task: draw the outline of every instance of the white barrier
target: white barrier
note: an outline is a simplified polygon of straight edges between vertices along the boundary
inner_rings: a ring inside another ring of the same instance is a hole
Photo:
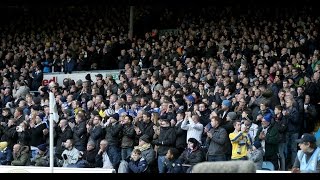
[[[43,78],[42,85],[47,85],[51,82],[58,82],[60,86],[63,84],[63,80],[66,78],[69,78],[75,81],[80,80],[84,81],[87,74],[89,74],[91,75],[91,79],[94,83],[96,80],[96,79],[95,75],[100,74],[102,74],[104,79],[106,76],[107,75],[112,75],[118,84],[119,83],[119,79],[118,77],[120,73],[121,70],[99,70],[95,71],[75,71],[70,74],[66,74],[61,72],[49,73],[44,73]]]
[[[263,170],[256,170],[256,173],[291,173],[291,171],[277,171]]]
[[[51,173],[50,167],[43,167],[25,166],[0,166],[0,173]],[[54,167],[53,169],[53,173],[115,173],[115,170],[113,169],[93,168],[68,168],[58,167]]]
[[[51,167],[43,167],[25,166],[0,166],[0,173],[51,173],[50,168]],[[115,170],[113,169],[92,168],[68,168],[58,167],[54,167],[53,169],[53,173],[115,173]],[[291,173],[291,171],[278,171],[260,170],[256,170],[256,173]]]

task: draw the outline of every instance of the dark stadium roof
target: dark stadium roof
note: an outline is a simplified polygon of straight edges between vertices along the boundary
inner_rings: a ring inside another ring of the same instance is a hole
[[[252,4],[265,6],[269,6],[293,7],[298,5],[301,6],[308,4],[314,4],[317,2],[314,0],[292,1],[284,0],[187,0],[189,1],[183,0],[173,0],[175,1],[169,0],[0,0],[0,7],[20,7],[27,6],[25,7],[34,6],[47,6],[58,7],[56,6],[62,7],[74,5],[87,5],[100,3],[114,5],[124,4],[137,5],[161,5],[168,6],[175,5],[185,6],[183,5],[201,6],[210,4],[211,5],[247,5]]]

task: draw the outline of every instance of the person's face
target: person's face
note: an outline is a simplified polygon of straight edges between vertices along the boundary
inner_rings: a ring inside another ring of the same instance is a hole
[[[285,103],[287,108],[293,107],[292,106],[293,102],[290,100],[286,100]]]
[[[266,107],[265,104],[260,104],[260,110],[264,111],[265,109],[266,111]]]
[[[146,115],[144,113],[142,116],[144,122],[148,122],[150,118]]]
[[[42,121],[40,117],[41,116],[36,116],[36,120],[35,118],[37,124],[41,122]]]
[[[173,156],[170,150],[168,150],[166,154],[165,158],[170,160],[170,158],[171,160]]]
[[[308,142],[303,142],[298,144],[300,148],[303,152],[309,152],[307,151],[310,145],[310,143]]]
[[[217,104],[216,102],[212,102],[211,106],[213,109],[219,106]]]
[[[59,127],[62,128],[65,126],[65,121],[60,121],[59,123]]]
[[[244,124],[248,130],[251,126],[251,123],[250,122],[246,120],[244,123]]]
[[[140,139],[139,140],[139,145],[137,146],[141,146],[145,144],[146,144],[146,142]]]
[[[261,122],[262,126],[262,127],[266,127],[271,123],[267,121],[263,118]]]
[[[122,122],[124,123],[122,124],[129,124],[131,121],[129,117],[127,116],[125,116]]]
[[[201,111],[201,112],[206,110],[206,108],[204,104],[200,104],[199,107],[199,111]]]
[[[241,122],[236,122],[236,123],[234,127],[237,131],[240,131],[241,129]]]
[[[65,148],[67,148],[67,149],[71,147],[72,147],[72,145],[70,141],[71,140],[67,140],[65,143]]]
[[[100,119],[98,117],[94,117],[93,122],[94,125],[98,125],[100,123]]]
[[[20,149],[20,145],[19,144],[15,144],[13,147],[13,152],[14,154],[18,153]]]
[[[92,151],[90,150],[94,149],[94,146],[91,144],[87,144],[87,151]]]
[[[217,122],[214,118],[211,118],[211,125],[212,127],[216,127],[218,123]]]
[[[132,152],[131,157],[133,160],[133,161],[137,161],[140,157],[140,155],[134,152]]]
[[[3,116],[7,116],[8,115],[8,111],[3,111],[2,114]]]
[[[274,111],[276,115],[280,114],[282,112],[277,108],[276,107]]]
[[[254,95],[257,97],[260,96],[261,93],[260,90],[259,91],[258,89],[254,91]]]
[[[187,143],[189,144],[187,144],[189,149],[193,150],[194,148],[194,143],[190,142]]]
[[[305,97],[305,104],[309,103],[310,101],[310,97],[311,96],[307,95]]]
[[[14,117],[18,117],[20,115],[19,111],[15,110],[14,113]]]
[[[107,146],[107,142],[103,141],[101,141],[100,144],[100,149],[105,150]]]
[[[288,82],[284,81],[283,84],[283,88],[287,88],[288,86]]]

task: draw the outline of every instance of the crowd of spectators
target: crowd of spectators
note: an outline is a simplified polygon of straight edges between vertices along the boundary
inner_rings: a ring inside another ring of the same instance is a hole
[[[315,131],[319,122],[320,82],[319,24],[320,19],[310,7],[265,9],[261,8],[245,10],[239,7],[217,8],[188,8],[177,11],[171,8],[164,8],[156,21],[151,8],[136,8],[137,20],[141,25],[153,18],[160,26],[144,32],[145,28],[140,28],[144,35],[128,39],[129,7],[119,7],[115,8],[101,7],[95,8],[71,8],[49,10],[36,17],[31,14],[16,18],[12,23],[1,26],[0,65],[1,81],[0,160],[2,165],[22,165],[49,166],[48,150],[49,126],[49,91],[54,93],[60,118],[54,124],[55,166],[68,167],[113,168],[120,172],[154,172],[165,173],[190,172],[193,165],[205,161],[253,160],[259,170],[263,160],[272,162],[276,170],[289,170],[295,162],[298,149],[297,139],[304,133],[311,133]],[[98,74],[95,78],[88,74],[84,80],[63,79],[63,84],[53,83],[48,86],[41,85],[43,74],[53,72],[71,73],[75,71],[94,70],[101,69],[120,69],[119,83],[109,74]],[[176,29],[176,33],[160,31],[161,27]]]

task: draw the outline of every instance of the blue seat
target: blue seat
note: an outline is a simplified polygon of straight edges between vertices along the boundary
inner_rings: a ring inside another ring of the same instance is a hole
[[[262,168],[262,170],[266,170],[273,171],[275,170],[275,168],[272,162],[268,161],[263,161]]]

